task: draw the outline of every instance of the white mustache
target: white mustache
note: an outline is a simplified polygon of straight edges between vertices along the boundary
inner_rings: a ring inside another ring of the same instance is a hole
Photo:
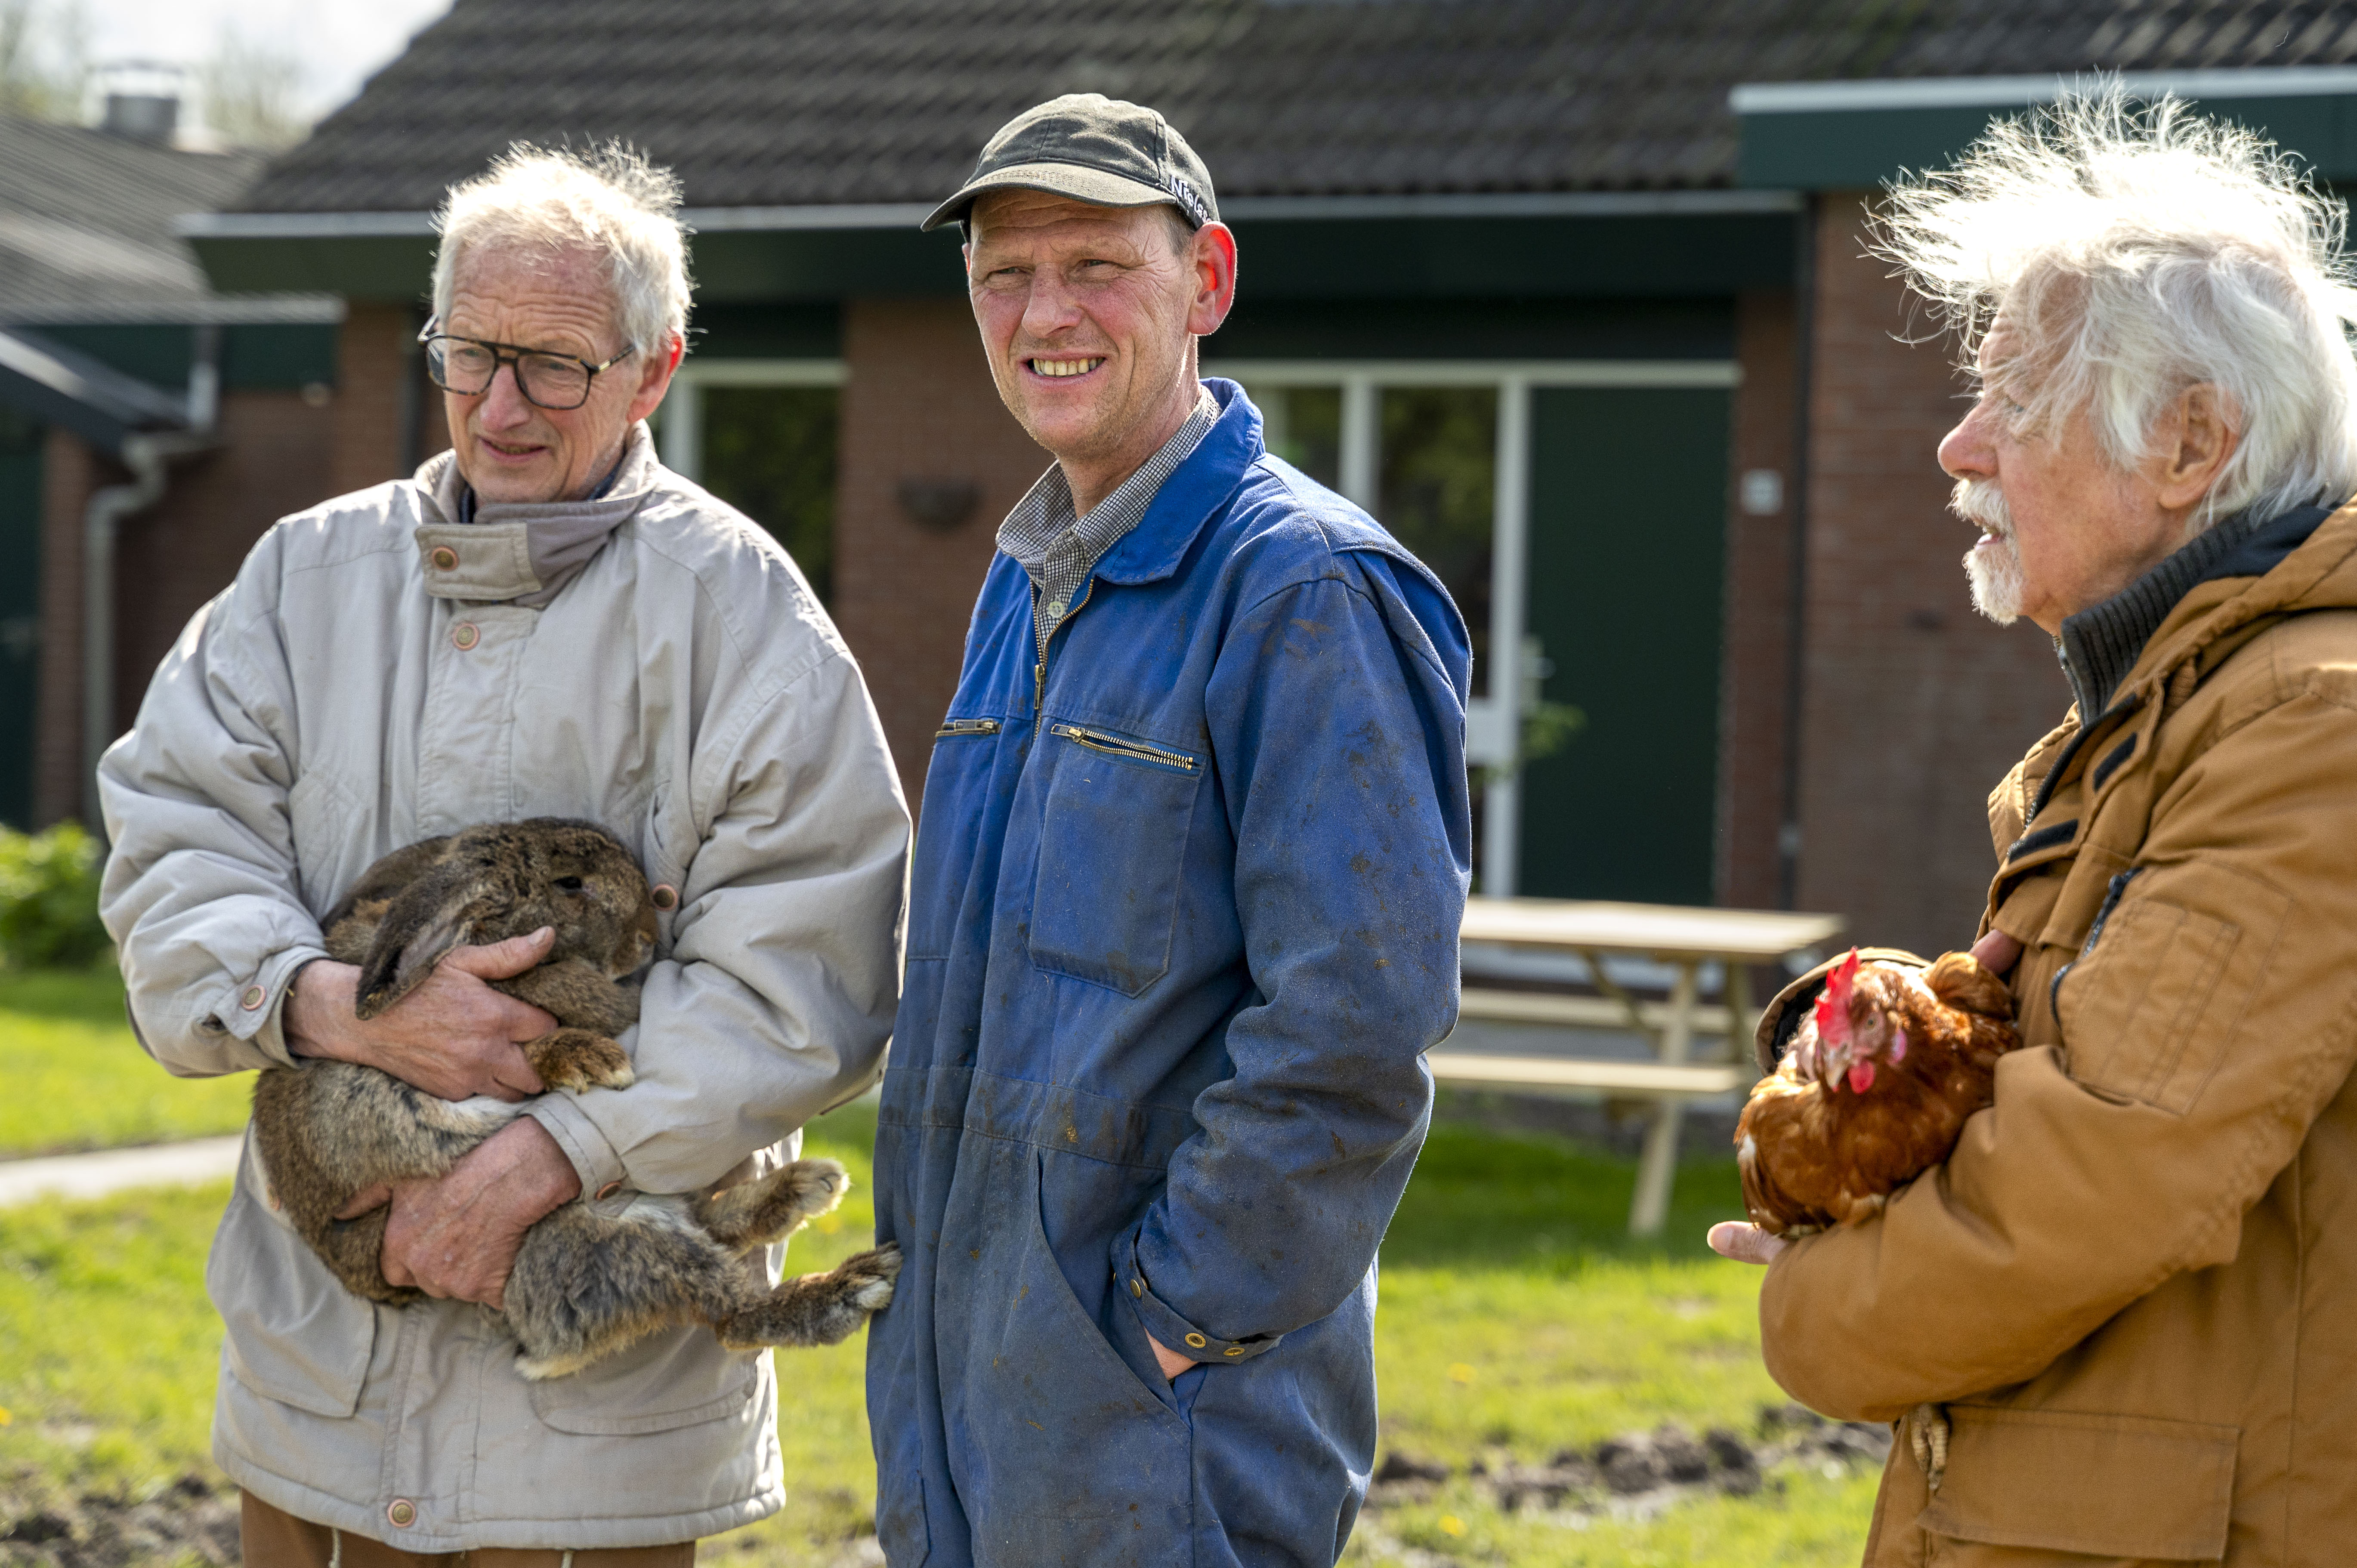
[[[2010,539],[2013,532],[2012,521],[2000,488],[1995,480],[1967,478],[1958,480],[1952,492],[1951,510],[1961,519],[2001,539]]]

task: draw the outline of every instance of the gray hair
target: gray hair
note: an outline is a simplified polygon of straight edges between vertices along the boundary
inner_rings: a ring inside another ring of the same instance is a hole
[[[2357,365],[2347,337],[2357,309],[2345,248],[2347,209],[2303,176],[2290,157],[2250,131],[2198,116],[2170,97],[2137,109],[2115,81],[1994,126],[1952,168],[1900,181],[1874,222],[1874,254],[1889,261],[1960,336],[1969,362],[1997,315],[2026,346],[2009,363],[1987,369],[2013,385],[2022,429],[2050,429],[2084,410],[2109,462],[2124,471],[2147,454],[2155,422],[2169,402],[2195,384],[2213,384],[2241,442],[2188,526],[2192,533],[2246,508],[2266,514],[2357,493]]]
[[[627,339],[644,350],[659,350],[676,335],[683,343],[691,294],[685,257],[684,229],[678,217],[682,185],[673,174],[622,143],[611,142],[585,154],[517,142],[493,161],[484,174],[451,188],[434,222],[441,238],[432,285],[435,310],[447,317],[457,267],[474,252],[492,250],[590,252],[604,257],[617,324]]]

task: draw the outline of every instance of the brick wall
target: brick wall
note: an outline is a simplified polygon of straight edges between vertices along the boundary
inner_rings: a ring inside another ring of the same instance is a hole
[[[336,406],[315,407],[293,392],[236,391],[223,396],[221,412],[221,449],[172,466],[168,489],[159,503],[122,521],[116,549],[113,721],[109,735],[128,728],[153,672],[194,613],[230,583],[252,545],[275,520],[334,495]],[[97,487],[127,481],[129,475],[70,435],[52,432],[47,453],[41,588],[42,650],[38,679],[34,806],[36,820],[44,823],[81,813],[86,757],[82,725],[82,527],[87,499]]]
[[[1944,510],[1950,483],[1936,466],[1936,443],[1964,412],[1951,343],[1894,341],[1910,325],[1906,298],[1882,263],[1860,258],[1861,198],[1835,193],[1822,199],[1818,230],[1809,440],[1806,610],[1799,907],[1846,914],[1854,938],[1933,951],[1970,941],[1994,865],[1984,811],[1986,792],[2034,740],[2058,721],[2070,701],[2047,637],[2027,622],[2001,629],[1972,612],[1960,560],[1975,535]]]
[[[339,338],[338,396],[333,406],[332,455],[328,495],[343,494],[411,474],[417,463],[449,446],[440,392],[425,381],[414,337],[419,324],[415,309],[405,305],[351,304]],[[404,451],[414,409],[415,452]]]
[[[81,737],[82,516],[90,495],[102,486],[126,481],[128,475],[102,459],[78,438],[53,426],[45,445],[39,608],[41,642],[37,678],[33,816],[38,827],[80,815],[82,808],[83,752]]]
[[[1786,748],[1795,420],[1795,307],[1790,291],[1748,293],[1737,302],[1737,356],[1743,376],[1734,400],[1727,549],[1717,820],[1717,895],[1719,904],[1739,908],[1775,908],[1781,896],[1778,840],[1782,820]],[[1741,476],[1756,468],[1776,473],[1782,481],[1782,504],[1770,513],[1754,514],[1744,509]]]
[[[849,376],[842,407],[834,612],[878,707],[912,810],[919,802],[933,735],[954,692],[971,608],[996,547],[996,526],[1049,461],[1002,406],[991,380],[969,308],[962,300],[855,300],[845,304],[842,342]],[[900,502],[899,489],[906,480],[972,483],[979,499],[962,522],[944,533],[917,523]]]

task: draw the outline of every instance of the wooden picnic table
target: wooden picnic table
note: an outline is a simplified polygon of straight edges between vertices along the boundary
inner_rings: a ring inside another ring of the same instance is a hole
[[[1577,900],[1475,897],[1467,902],[1461,940],[1574,954],[1583,959],[1599,995],[1594,997],[1469,986],[1463,990],[1460,1016],[1497,1021],[1631,1028],[1653,1046],[1652,1062],[1486,1054],[1436,1047],[1427,1058],[1437,1078],[1448,1081],[1590,1090],[1656,1103],[1641,1159],[1630,1230],[1639,1237],[1658,1233],[1663,1222],[1674,1176],[1679,1129],[1685,1101],[1744,1088],[1756,1078],[1748,1045],[1757,1025],[1748,968],[1827,945],[1842,931],[1843,920],[1831,915]],[[1607,957],[1640,958],[1668,965],[1675,972],[1666,1002],[1639,1000],[1616,983],[1604,965]],[[1690,1060],[1697,1033],[1724,1036],[1733,1060],[1702,1064]],[[1712,961],[1726,965],[1722,1004],[1708,1006],[1700,1001],[1699,971]]]

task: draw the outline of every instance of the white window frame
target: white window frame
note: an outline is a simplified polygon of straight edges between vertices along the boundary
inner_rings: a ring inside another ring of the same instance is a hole
[[[1536,701],[1538,683],[1525,661],[1532,390],[1545,387],[1733,389],[1740,383],[1740,366],[1734,360],[1262,360],[1211,359],[1204,372],[1232,379],[1247,387],[1340,386],[1341,419],[1338,489],[1373,515],[1379,475],[1380,391],[1386,387],[1491,386],[1499,392],[1495,471],[1489,695],[1472,700],[1467,716],[1467,757],[1470,767],[1505,770],[1482,784],[1485,830],[1480,879],[1485,895],[1510,896],[1516,891],[1519,849],[1520,719],[1525,703]]]
[[[693,481],[702,480],[704,420],[703,392],[710,387],[842,387],[848,380],[847,367],[842,360],[690,359],[675,371],[660,413],[655,433],[659,457],[665,467]]]

